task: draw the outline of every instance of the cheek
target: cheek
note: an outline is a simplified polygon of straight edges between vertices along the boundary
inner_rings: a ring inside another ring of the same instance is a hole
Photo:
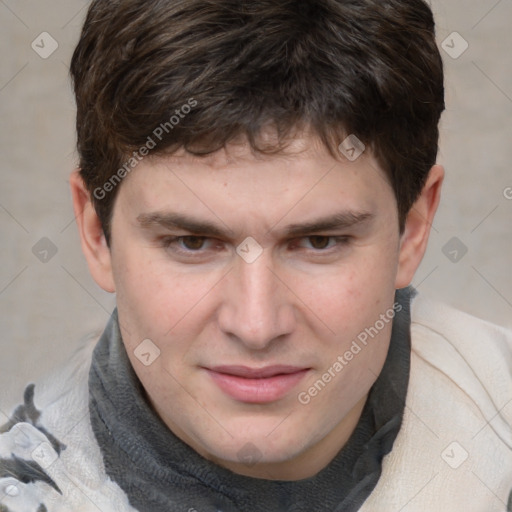
[[[204,313],[204,308],[218,278],[213,272],[211,275],[199,274],[189,271],[177,272],[165,258],[165,253],[157,254],[158,248],[144,249],[126,246],[119,252],[121,256],[115,260],[115,275],[117,291],[117,303],[120,319],[126,327],[132,344],[145,337],[165,343],[161,350],[179,350],[179,345],[185,345],[190,338],[197,334],[201,327],[198,317]]]
[[[143,338],[159,339],[166,326],[168,331],[172,326],[172,316],[180,313],[175,309],[174,304],[168,303],[169,297],[166,293],[167,283],[166,278],[154,263],[145,251],[127,242],[117,247],[118,250],[113,252],[114,273],[117,295],[116,300],[120,322],[123,329],[123,337],[128,345],[135,345]]]
[[[170,374],[181,382],[186,382],[186,376],[183,372],[184,364],[191,346],[200,333],[203,326],[199,318],[205,315],[206,300],[201,300],[212,286],[208,284],[208,279],[201,279],[196,276],[171,271],[167,263],[154,256],[154,249],[145,251],[123,247],[123,257],[118,259],[116,277],[118,294],[117,305],[123,340],[133,367],[151,397],[158,402],[165,397],[173,401],[178,400],[181,387],[174,384],[174,379],[169,379]],[[152,365],[145,367],[135,357],[137,348],[144,339],[150,339],[160,350],[159,356]]]
[[[312,304],[316,307],[315,312],[329,328],[330,334],[323,337],[321,353],[321,364],[317,373],[308,385],[314,387],[318,379],[328,381],[325,391],[320,391],[311,403],[326,416],[328,425],[333,425],[338,421],[341,412],[346,412],[359,401],[370,388],[381,370],[387,353],[392,326],[394,294],[394,281],[389,275],[389,266],[378,263],[372,265],[367,261],[362,266],[327,280],[323,284],[315,283],[310,291]],[[332,403],[338,403],[337,409],[332,407]],[[381,315],[386,315],[385,321],[381,320]]]
[[[304,303],[308,305],[329,328],[332,332],[336,333],[336,340],[346,340],[356,335],[367,326],[371,325],[393,304],[396,263],[392,252],[381,247],[373,250],[361,257],[353,260],[324,275],[305,281],[297,295],[304,297]]]

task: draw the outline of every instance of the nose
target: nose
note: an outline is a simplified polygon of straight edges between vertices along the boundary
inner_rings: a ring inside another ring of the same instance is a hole
[[[224,279],[222,292],[223,300],[218,317],[220,329],[226,334],[234,337],[248,348],[254,350],[262,350],[266,348],[276,339],[292,332],[296,321],[293,303],[292,295],[274,267],[270,258],[264,250],[257,260],[249,264],[241,258],[236,259],[235,267]]]

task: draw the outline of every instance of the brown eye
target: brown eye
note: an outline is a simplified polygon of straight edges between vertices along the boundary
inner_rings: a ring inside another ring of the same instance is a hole
[[[185,237],[181,237],[182,243],[185,248],[189,250],[200,250],[203,246],[205,241],[204,237],[196,236],[183,236]]]
[[[310,236],[309,239],[311,246],[315,249],[323,249],[327,248],[332,237],[326,236],[320,236],[316,235],[314,236]]]

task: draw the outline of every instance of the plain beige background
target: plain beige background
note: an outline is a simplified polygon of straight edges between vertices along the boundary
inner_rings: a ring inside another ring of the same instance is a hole
[[[115,304],[115,298],[101,291],[89,276],[80,248],[72,211],[67,179],[76,161],[74,150],[74,103],[68,77],[68,65],[88,4],[85,0],[0,0],[1,65],[0,70],[1,145],[0,200],[1,261],[0,272],[0,403],[17,404],[25,384],[64,362],[85,335],[103,328]],[[446,64],[447,108],[443,118],[439,162],[445,165],[447,173],[441,205],[432,232],[428,252],[413,282],[420,292],[443,300],[472,314],[512,328],[512,0],[434,0],[433,5],[438,25],[438,38],[442,53]],[[59,47],[48,56],[53,44]],[[0,413],[1,424],[7,412]]]

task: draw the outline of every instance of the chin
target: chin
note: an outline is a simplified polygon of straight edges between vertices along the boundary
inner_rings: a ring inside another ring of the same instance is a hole
[[[237,464],[245,464],[249,467],[255,464],[269,464],[286,462],[300,455],[310,444],[314,444],[314,440],[304,439],[304,435],[296,436],[290,436],[290,429],[283,429],[282,433],[287,438],[273,438],[271,432],[276,426],[275,421],[273,427],[263,429],[257,434],[243,436],[234,438],[227,438],[224,443],[219,444],[217,439],[213,443],[207,442],[203,444],[204,449],[211,455],[212,460],[223,465],[221,461]],[[237,431],[244,431],[240,429]]]

